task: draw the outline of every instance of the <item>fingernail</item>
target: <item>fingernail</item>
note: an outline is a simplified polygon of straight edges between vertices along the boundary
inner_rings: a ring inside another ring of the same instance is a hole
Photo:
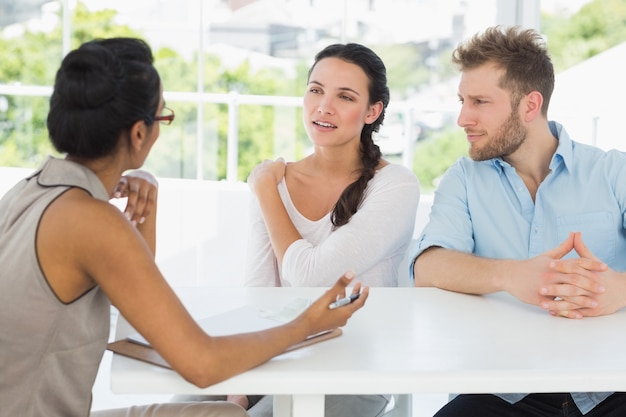
[[[120,198],[121,196],[121,192],[117,191],[115,192],[114,193],[114,197],[116,198]]]
[[[541,304],[541,307],[544,309],[548,309],[549,307],[548,303],[545,303],[545,302]]]
[[[350,271],[348,271],[347,273],[346,271],[345,277],[349,279],[353,279],[354,277],[354,272]]]
[[[127,220],[131,220],[131,214],[129,212],[125,212],[124,214],[127,219]]]
[[[145,217],[141,217],[139,220],[139,224],[143,224],[144,223],[146,219]]]
[[[545,294],[549,293],[548,292],[547,288],[541,288],[540,293],[545,295]]]

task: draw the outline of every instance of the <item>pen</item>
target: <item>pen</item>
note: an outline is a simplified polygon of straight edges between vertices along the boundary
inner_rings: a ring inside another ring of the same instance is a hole
[[[334,309],[351,303],[360,297],[360,293],[356,293],[354,294],[350,294],[352,295],[337,300],[329,305],[329,309]]]

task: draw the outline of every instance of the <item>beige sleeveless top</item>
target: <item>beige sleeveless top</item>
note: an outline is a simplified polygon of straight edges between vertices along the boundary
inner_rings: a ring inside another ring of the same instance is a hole
[[[85,417],[89,415],[91,403],[91,391],[108,338],[110,327],[110,302],[98,286],[71,303],[65,305],[52,292],[38,264],[35,241],[39,220],[50,203],[71,187],[81,187],[97,199],[108,201],[108,194],[96,175],[84,166],[65,160],[50,158],[31,176],[21,181],[0,200],[0,404],[1,414],[6,416]]]

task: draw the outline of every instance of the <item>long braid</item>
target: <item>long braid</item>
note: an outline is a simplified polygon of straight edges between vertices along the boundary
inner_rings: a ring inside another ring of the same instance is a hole
[[[361,133],[361,138],[360,149],[363,166],[360,177],[343,191],[336,204],[331,215],[331,220],[335,229],[348,223],[350,219],[357,211],[363,199],[364,193],[368,183],[374,176],[378,165],[382,156],[379,146],[374,143],[372,136],[372,125],[365,125]]]

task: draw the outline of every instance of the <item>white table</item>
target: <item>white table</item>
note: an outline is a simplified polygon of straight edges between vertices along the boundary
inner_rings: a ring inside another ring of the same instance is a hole
[[[117,393],[229,394],[276,394],[277,415],[323,417],[324,394],[435,393],[626,391],[626,311],[603,317],[572,320],[554,317],[536,307],[526,305],[505,294],[470,296],[429,288],[372,288],[366,306],[350,320],[340,337],[282,355],[252,370],[205,389],[200,389],[188,383],[172,371],[115,355],[112,364],[112,390]],[[286,304],[295,298],[315,298],[324,290],[317,288],[190,288],[177,291],[195,318],[205,317],[247,304],[268,310]],[[117,337],[126,336],[131,330],[122,320],[117,327]]]

